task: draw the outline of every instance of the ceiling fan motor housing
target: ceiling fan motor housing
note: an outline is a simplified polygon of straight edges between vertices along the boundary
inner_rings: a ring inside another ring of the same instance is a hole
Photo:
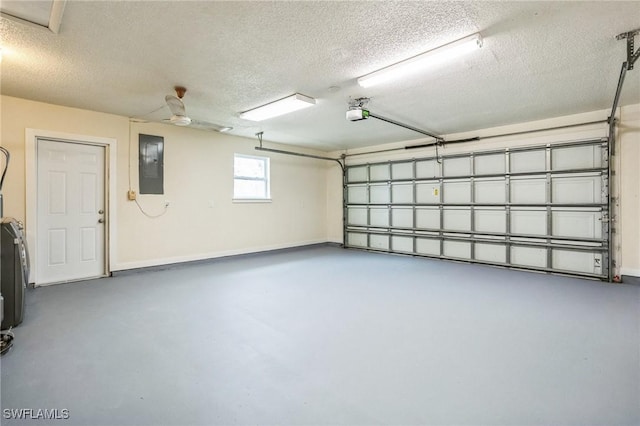
[[[177,115],[173,115],[170,120],[171,123],[178,126],[187,126],[191,124],[191,120],[189,117],[185,116]]]

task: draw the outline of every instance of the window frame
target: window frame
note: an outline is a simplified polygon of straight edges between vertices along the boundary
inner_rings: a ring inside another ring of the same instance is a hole
[[[234,153],[233,174],[233,180],[234,184],[233,189],[233,202],[271,202],[271,196],[270,185],[271,181],[270,174],[270,158],[268,157],[250,155]],[[258,160],[264,163],[264,177],[257,177],[237,175],[235,166],[236,158],[241,158],[245,159]],[[265,197],[253,196],[244,197],[236,195],[236,181],[238,180],[243,181],[264,182],[265,192]]]

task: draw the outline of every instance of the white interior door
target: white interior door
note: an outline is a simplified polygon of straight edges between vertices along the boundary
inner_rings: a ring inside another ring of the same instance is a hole
[[[101,146],[39,139],[37,143],[37,267],[38,284],[44,284],[99,277],[105,274],[105,148]]]

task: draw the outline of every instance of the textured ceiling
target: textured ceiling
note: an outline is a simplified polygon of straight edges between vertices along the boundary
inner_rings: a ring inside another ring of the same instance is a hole
[[[251,137],[263,130],[265,140],[330,150],[421,138],[419,134],[374,119],[351,123],[344,119],[349,97],[371,97],[370,111],[440,135],[611,107],[622,62],[626,59],[626,42],[614,40],[617,34],[640,28],[640,2],[409,2],[307,1],[301,2],[67,1],[59,34],[10,20],[0,19],[0,32],[2,47],[1,94],[156,121],[171,116],[163,98],[178,84],[189,88],[184,100],[189,117],[234,127],[233,134]],[[484,38],[483,49],[412,78],[363,90],[356,84],[357,77],[478,31]],[[259,123],[239,119],[238,113],[297,92],[316,98],[317,106]],[[640,67],[628,73],[620,104],[640,103]]]
[[[40,0],[36,2],[30,1],[3,0],[0,5],[2,13],[5,13],[10,16],[25,20],[27,21],[41,26],[48,27],[50,22],[51,12],[53,4],[53,0]]]

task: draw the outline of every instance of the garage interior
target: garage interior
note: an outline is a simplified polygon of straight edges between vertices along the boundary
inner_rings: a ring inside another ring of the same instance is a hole
[[[517,425],[640,425],[640,75],[636,42],[640,40],[640,2],[235,2],[3,0],[0,6],[2,184],[0,190],[3,321],[0,357],[2,424],[153,425],[306,424]]]

